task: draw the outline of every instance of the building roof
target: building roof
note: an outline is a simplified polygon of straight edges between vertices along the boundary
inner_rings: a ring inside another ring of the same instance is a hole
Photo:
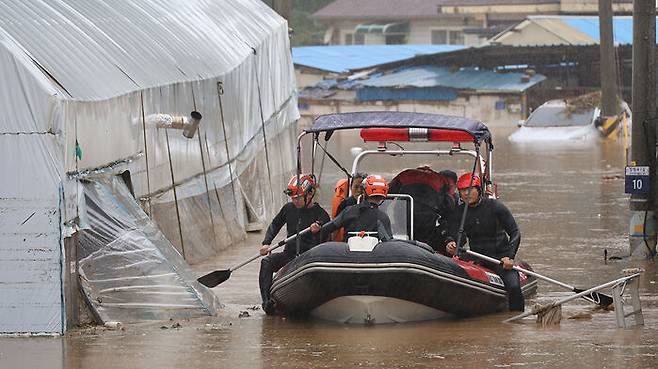
[[[561,4],[561,0],[336,0],[316,12],[312,16],[315,20],[357,19],[400,20],[423,19],[432,19],[460,15],[441,13],[438,7],[445,6],[457,7],[480,6],[529,5]],[[613,3],[632,3],[633,0],[613,0]],[[594,0],[591,4],[597,4]]]
[[[313,18],[319,20],[346,19],[385,19],[389,20],[410,19],[427,19],[438,18],[442,16],[438,11],[438,7],[446,2],[446,0],[336,0],[313,14]]]
[[[252,47],[258,47],[274,30],[286,27],[285,20],[260,1],[228,1],[124,0],[100,1],[2,0],[0,4],[0,55],[5,48],[23,56],[61,87],[71,98],[81,100],[101,100],[141,89],[174,83],[199,80],[219,76],[232,70],[253,55]]]
[[[343,73],[353,70],[367,68],[382,64],[409,59],[419,55],[440,53],[463,49],[464,45],[352,45],[348,46],[319,46],[297,47],[293,48],[293,63],[297,65],[337,73]]]
[[[486,6],[509,5],[529,5],[552,4],[560,4],[561,0],[445,0],[443,5],[452,6],[462,7],[471,6]],[[630,2],[633,0],[622,0]]]
[[[560,44],[581,45],[598,44],[600,40],[599,31],[599,20],[598,16],[528,16],[526,20],[518,25],[510,29],[503,32],[491,39],[492,42],[504,42],[505,35],[512,34],[517,34],[530,24],[534,24],[544,29],[564,41]],[[633,22],[631,16],[616,16],[613,20],[613,28],[614,42],[617,44],[632,44],[633,40]],[[536,44],[535,40],[527,40],[529,46]]]
[[[371,87],[434,87],[438,86],[464,90],[511,92],[522,92],[546,79],[544,75],[536,74],[529,76],[519,73],[501,73],[473,68],[462,68],[455,70],[450,68],[424,65],[399,69],[393,73],[373,77],[359,82],[360,85]]]
[[[562,0],[445,0],[444,5],[463,7],[472,6],[484,6],[507,5],[519,5],[542,4],[560,4]],[[633,0],[613,0],[613,3],[632,3]],[[595,5],[599,4],[595,1],[591,1],[591,4]]]

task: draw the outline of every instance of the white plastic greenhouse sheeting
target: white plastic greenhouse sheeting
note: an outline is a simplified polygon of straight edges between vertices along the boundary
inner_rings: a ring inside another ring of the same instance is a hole
[[[55,170],[56,164],[49,155],[55,144],[53,136],[41,135],[31,135],[11,136],[0,135],[0,166],[2,177],[0,211],[0,332],[61,332],[63,328],[63,298],[61,286],[62,274],[61,215],[61,183]],[[33,193],[28,197],[24,192],[31,189]],[[29,176],[23,175],[23,171],[29,172]],[[34,152],[34,148],[42,148]]]
[[[77,179],[92,169],[110,175],[129,168],[136,194],[168,239],[194,262],[245,236],[245,226],[255,218],[272,216],[283,200],[280,189],[293,167],[293,146],[297,116],[294,75],[290,54],[287,23],[259,0],[206,1],[202,0],[5,0],[0,3],[0,137],[3,153],[0,162],[4,177],[0,189],[0,211],[4,211],[0,226],[0,297],[0,332],[63,332],[64,313],[60,296],[62,290],[63,238],[77,228],[75,221],[84,207]],[[156,128],[143,119],[154,113],[186,116],[194,109],[203,115],[198,133],[191,139],[183,137],[180,130]],[[30,230],[16,236],[27,209],[39,209],[50,218],[34,223]],[[53,251],[29,261],[32,246]],[[10,316],[11,309],[20,309],[20,314]],[[6,303],[9,294],[14,302]]]
[[[136,322],[144,320],[182,319],[206,315],[214,315],[219,304],[215,295],[207,288],[196,281],[196,277],[181,256],[137,204],[121,177],[102,177],[85,181],[84,186],[86,210],[81,221],[87,225],[79,237],[79,266],[81,285],[90,305],[101,321]]]

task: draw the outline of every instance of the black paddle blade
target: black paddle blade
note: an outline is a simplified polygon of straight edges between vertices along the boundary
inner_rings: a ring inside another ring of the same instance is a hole
[[[582,297],[598,305],[603,306],[607,306],[612,305],[614,301],[612,297],[608,295],[594,291],[595,292],[593,292]],[[574,288],[573,290],[574,292],[579,293],[584,291],[586,290]]]
[[[231,272],[230,270],[217,270],[205,275],[198,278],[197,281],[207,287],[212,288],[220,284],[229,279]]]

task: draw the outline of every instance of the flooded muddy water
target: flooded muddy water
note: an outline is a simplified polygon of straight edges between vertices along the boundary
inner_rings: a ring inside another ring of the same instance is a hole
[[[581,288],[586,288],[617,278],[623,268],[641,267],[647,270],[641,278],[641,294],[645,326],[617,330],[613,311],[599,312],[580,299],[563,305],[561,325],[543,328],[529,318],[517,324],[505,324],[500,321],[514,314],[504,313],[469,319],[372,326],[349,326],[309,320],[302,321],[267,316],[260,310],[257,279],[259,263],[254,262],[233,273],[230,280],[212,289],[226,306],[220,316],[189,321],[162,322],[125,326],[124,330],[82,329],[71,332],[64,337],[20,338],[0,338],[0,368],[349,368],[366,367],[389,368],[622,368],[658,368],[658,269],[655,262],[622,259],[604,262],[604,249],[613,257],[628,254],[628,197],[622,193],[624,158],[619,144],[609,142],[597,147],[580,148],[575,146],[550,147],[512,145],[505,140],[511,129],[494,129],[494,167],[500,198],[513,212],[523,234],[519,256],[531,264],[536,271]],[[224,269],[256,254],[263,235],[251,234],[247,241],[228,250],[214,259],[192,266],[201,274],[214,269]],[[399,165],[388,159],[370,162],[369,172],[390,175],[405,166],[416,166],[418,159],[403,158]],[[538,293],[528,304],[544,303],[570,295],[558,287],[540,281]],[[326,204],[340,171],[328,159],[324,162],[322,203]],[[349,147],[360,145],[356,137],[336,138],[328,146],[344,160],[350,158]],[[437,170],[449,168],[462,171],[471,163],[464,160],[452,164],[441,163]],[[566,319],[578,315],[581,319]]]

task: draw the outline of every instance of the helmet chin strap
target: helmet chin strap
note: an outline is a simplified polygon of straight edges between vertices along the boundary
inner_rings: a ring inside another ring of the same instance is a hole
[[[312,204],[313,196],[313,190],[310,191],[304,194],[304,207],[307,208]]]

